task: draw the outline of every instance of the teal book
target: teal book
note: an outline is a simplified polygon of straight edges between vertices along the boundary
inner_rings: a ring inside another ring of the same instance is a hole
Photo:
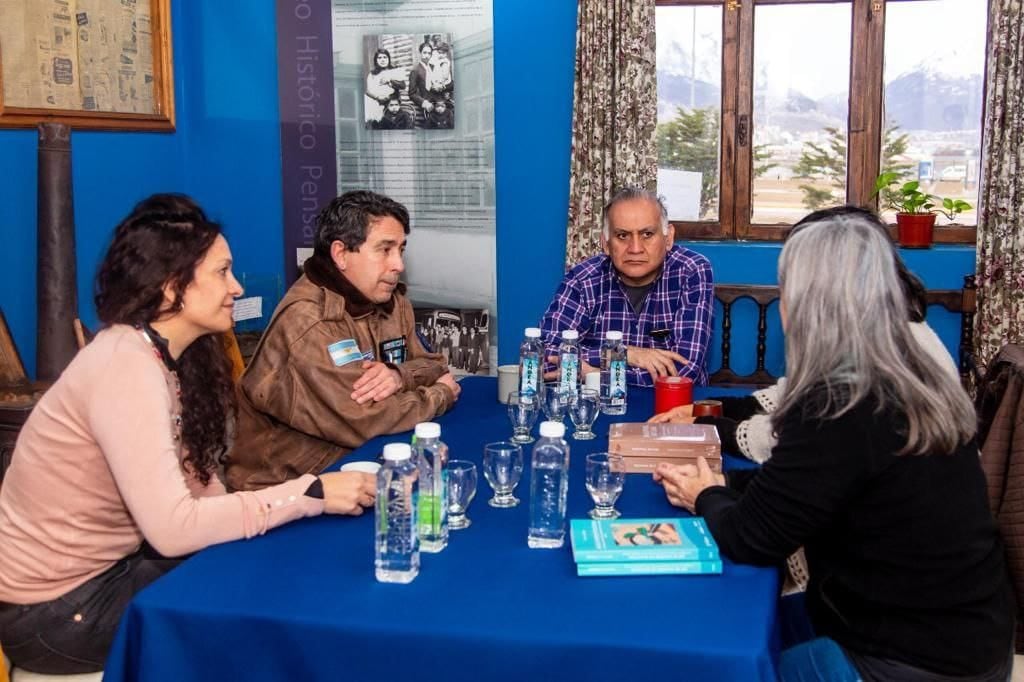
[[[597,519],[575,519],[571,521],[570,535],[574,558],[577,563],[611,562],[694,561],[714,561],[719,559],[718,548],[702,517],[683,518]]]
[[[722,560],[711,560],[709,561],[654,561],[577,563],[577,576],[629,576],[652,575],[689,575],[722,574]]]

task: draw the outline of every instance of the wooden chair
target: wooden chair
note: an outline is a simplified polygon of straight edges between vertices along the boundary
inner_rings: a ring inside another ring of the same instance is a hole
[[[715,297],[722,305],[721,367],[709,376],[710,384],[716,386],[749,386],[762,387],[775,383],[778,378],[765,369],[765,359],[767,347],[768,307],[779,298],[778,286],[717,284],[715,288]],[[973,327],[976,308],[976,284],[974,275],[964,276],[964,288],[957,290],[926,290],[927,305],[939,305],[949,311],[960,315],[959,371],[965,386],[978,378],[973,348]],[[735,302],[745,298],[753,300],[758,306],[757,334],[755,339],[756,369],[749,374],[739,375],[732,368],[730,362],[732,351],[732,307]]]
[[[238,341],[233,329],[223,333],[223,343],[225,351],[231,361],[232,367],[232,378],[237,383],[245,369],[245,364]]]

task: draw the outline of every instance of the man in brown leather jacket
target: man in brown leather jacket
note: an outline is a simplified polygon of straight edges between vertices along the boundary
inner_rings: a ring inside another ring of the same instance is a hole
[[[233,489],[259,489],[308,472],[317,473],[372,437],[411,429],[417,422],[428,421],[450,409],[461,391],[440,354],[426,352],[415,332],[413,309],[398,278],[404,270],[403,255],[410,222],[404,205],[370,191],[353,191],[336,198],[319,214],[313,254],[304,264],[304,275],[291,287],[277,308],[239,384],[237,435],[226,463],[227,483]]]

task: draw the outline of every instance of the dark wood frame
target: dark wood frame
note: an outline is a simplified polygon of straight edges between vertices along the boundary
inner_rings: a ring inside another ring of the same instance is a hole
[[[42,122],[52,121],[65,123],[76,129],[168,131],[175,130],[175,121],[170,0],[150,0],[151,14],[153,79],[155,113],[147,114],[60,109],[5,106],[3,99],[3,68],[0,60],[0,128],[31,128]]]
[[[9,329],[2,310],[0,310],[0,388],[26,386],[29,382],[19,353]]]
[[[784,5],[845,3],[852,5],[850,84],[850,102],[848,123],[847,202],[876,210],[878,201],[871,196],[879,170],[882,127],[885,9],[887,2],[911,2],[915,0],[656,0],[657,6],[717,6],[723,8],[722,47],[721,172],[718,221],[672,221],[677,239],[726,239],[776,241],[784,239],[792,225],[751,223],[753,168],[752,129],[753,122],[754,16],[755,5]],[[936,226],[934,233],[935,243],[975,244],[976,226]]]
[[[716,386],[767,386],[775,383],[779,379],[764,368],[767,344],[767,310],[770,304],[778,300],[779,290],[778,286],[715,284],[715,298],[722,304],[723,316],[721,348],[722,358],[721,367],[709,376],[709,384]],[[972,379],[977,379],[977,367],[974,359],[973,342],[974,317],[976,310],[976,284],[974,275],[966,275],[964,279],[964,288],[957,290],[926,290],[926,299],[929,306],[938,305],[961,316],[961,334],[958,352],[959,372],[966,387]],[[750,298],[758,305],[758,318],[756,343],[756,369],[747,375],[738,375],[732,369],[730,363],[732,347],[731,331],[732,327],[731,308],[736,301],[743,298]]]

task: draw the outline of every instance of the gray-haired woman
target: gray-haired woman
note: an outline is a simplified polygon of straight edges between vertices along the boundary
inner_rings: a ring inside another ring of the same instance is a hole
[[[810,618],[819,638],[784,651],[779,662],[780,679],[821,679],[1006,680],[1010,670],[1014,598],[1008,582],[1001,543],[988,508],[976,441],[974,408],[953,375],[921,350],[906,322],[907,301],[899,280],[889,241],[865,216],[847,213],[809,223],[786,242],[779,264],[780,307],[786,338],[787,381],[771,419],[778,440],[771,457],[757,472],[731,472],[727,479],[710,471],[702,459],[696,467],[660,469],[656,474],[671,502],[705,517],[722,553],[736,562],[777,565],[803,544],[810,571],[807,601]]]

